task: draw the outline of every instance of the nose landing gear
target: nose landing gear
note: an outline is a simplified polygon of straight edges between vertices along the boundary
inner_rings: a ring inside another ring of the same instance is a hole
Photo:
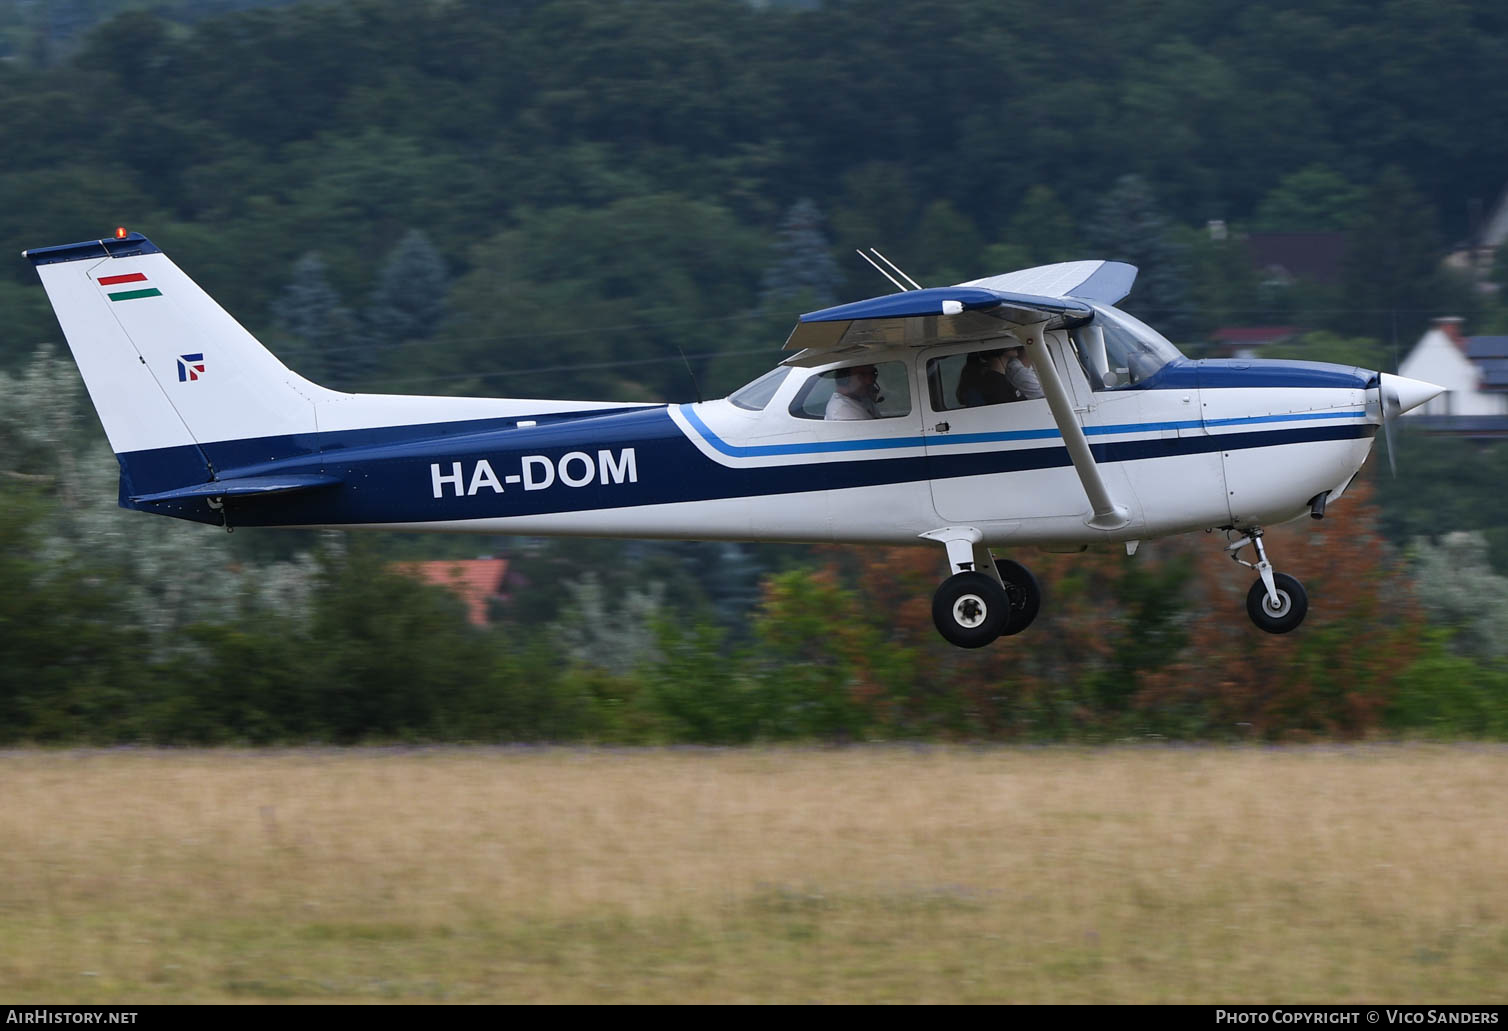
[[[1248,592],[1246,603],[1248,615],[1256,626],[1266,632],[1274,634],[1287,633],[1301,624],[1307,614],[1308,602],[1307,594],[1301,582],[1288,574],[1274,572],[1262,542],[1263,530],[1255,527],[1243,532],[1242,538],[1227,546],[1226,550],[1236,562],[1256,570],[1259,577]],[[1240,557],[1239,551],[1248,544],[1253,544],[1259,562],[1253,563]]]

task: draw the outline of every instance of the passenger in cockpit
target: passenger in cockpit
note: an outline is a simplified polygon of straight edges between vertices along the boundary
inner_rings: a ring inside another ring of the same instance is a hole
[[[1010,402],[1018,399],[1016,391],[1005,372],[1005,348],[971,353],[960,375],[956,395],[959,404],[966,407],[975,407]]]
[[[1035,370],[1029,365],[1023,348],[1009,348],[1006,352],[1003,370],[1004,374],[1020,397],[1025,400],[1040,399],[1045,397]]]

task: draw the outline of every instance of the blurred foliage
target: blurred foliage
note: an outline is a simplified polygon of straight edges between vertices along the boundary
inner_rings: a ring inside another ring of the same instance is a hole
[[[1299,631],[1274,639],[1249,625],[1242,608],[1252,575],[1187,539],[1147,543],[1133,560],[1116,554],[1039,555],[1030,559],[1048,598],[1038,622],[1021,635],[974,652],[952,648],[935,635],[928,606],[939,563],[929,548],[826,549],[820,564],[768,576],[746,635],[715,625],[706,612],[668,608],[651,593],[611,601],[594,578],[568,588],[551,629],[505,617],[484,630],[471,626],[451,592],[395,574],[373,537],[324,538],[303,573],[301,601],[273,601],[249,585],[270,570],[194,569],[213,591],[239,590],[227,607],[180,615],[170,623],[134,603],[136,573],[109,552],[42,561],[61,522],[57,486],[10,476],[0,483],[0,571],[10,587],[0,598],[0,740],[48,742],[259,743],[445,740],[728,744],[784,740],[843,742],[883,739],[1042,741],[1147,738],[1286,741],[1413,732],[1453,737],[1508,734],[1508,672],[1494,638],[1504,581],[1487,571],[1481,542],[1468,542],[1469,580],[1456,585],[1455,542],[1424,556],[1418,595],[1406,562],[1380,539],[1364,485],[1344,500],[1345,532],[1325,532],[1310,521],[1269,531],[1268,547],[1323,600]],[[149,520],[121,511],[136,530]]]
[[[1502,486],[1508,476],[1508,442],[1484,442],[1451,436],[1413,432],[1404,419],[1394,434],[1397,476],[1379,471],[1377,481],[1382,526],[1389,539],[1408,545],[1420,538],[1435,539],[1453,532],[1479,532],[1486,541],[1490,563],[1498,574],[1508,573],[1508,523],[1503,519]],[[1379,457],[1372,465],[1383,468],[1385,461]]]
[[[1467,233],[1471,199],[1494,200],[1508,156],[1508,13],[1489,0],[1283,0],[1041,4],[956,0],[884,9],[861,3],[325,0],[0,0],[0,235],[18,248],[97,237],[120,222],[145,232],[295,368],[340,387],[429,393],[670,399],[725,393],[773,364],[797,312],[890,289],[852,250],[876,246],[927,286],[1085,256],[1137,261],[1142,275],[1128,305],[1185,344],[1224,324],[1305,326],[1288,355],[1389,368],[1428,317],[1449,312],[1501,330],[1508,306],[1440,271],[1441,250]],[[0,270],[0,454],[0,737],[40,741],[587,740],[631,742],[896,739],[1087,740],[1140,736],[1282,739],[1414,730],[1465,735],[1508,733],[1507,679],[1493,633],[1508,542],[1498,500],[1508,449],[1400,434],[1400,476],[1345,501],[1343,531],[1275,530],[1271,544],[1324,601],[1290,638],[1261,636],[1241,615],[1247,575],[1189,540],[1148,544],[1139,555],[1027,556],[1050,600],[1028,633],[972,654],[940,643],[928,611],[942,562],[931,548],[812,552],[783,545],[483,541],[508,552],[522,585],[490,630],[469,627],[449,593],[392,575],[392,558],[473,553],[477,544],[301,534],[222,534],[114,509],[114,465],[65,358],[44,296],[25,261]],[[1318,230],[1352,233],[1340,282],[1273,285],[1253,270],[1243,234]],[[1416,574],[1379,535],[1415,545]],[[1071,40],[1075,59],[1021,40]]]
[[[1422,537],[1414,542],[1415,573],[1421,602],[1439,626],[1454,629],[1450,641],[1453,651],[1483,661],[1508,659],[1508,641],[1501,629],[1508,622],[1508,578],[1493,572],[1489,559],[1489,545],[1484,533],[1457,531],[1442,535],[1438,543]]]

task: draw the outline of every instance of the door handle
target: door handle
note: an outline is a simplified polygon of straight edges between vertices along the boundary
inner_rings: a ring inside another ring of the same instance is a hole
[[[936,424],[935,428],[936,432],[943,433],[948,432],[950,428],[950,424],[945,421]]]

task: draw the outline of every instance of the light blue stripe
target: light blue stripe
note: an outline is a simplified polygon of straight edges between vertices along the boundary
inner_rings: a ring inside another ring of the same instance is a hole
[[[1205,420],[1204,425],[1215,426],[1245,424],[1263,422],[1283,422],[1306,421],[1320,419],[1346,419],[1364,417],[1366,413],[1364,408],[1329,412],[1300,413],[1284,415],[1275,415]],[[1190,423],[1189,425],[1198,425],[1198,423]]]
[[[1217,419],[1095,426],[1085,427],[1085,435],[1099,435],[1140,432],[1169,429],[1194,429],[1204,427],[1278,423],[1327,419],[1349,419],[1365,416],[1365,409],[1351,409],[1338,411],[1240,417]]]
[[[722,440],[704,423],[690,405],[678,405],[681,413],[715,450],[730,457],[739,458],[852,452],[924,447],[930,438],[920,436],[892,437],[864,440],[795,444],[751,445],[735,445]],[[1166,430],[1196,429],[1205,426],[1227,426],[1337,419],[1353,419],[1365,415],[1365,409],[1350,409],[1341,411],[1225,418],[1204,421],[1194,420],[1084,427],[1085,436],[1097,436],[1155,432]],[[930,439],[934,447],[1033,440],[1059,440],[1062,436],[1056,428],[984,433],[935,435]]]

